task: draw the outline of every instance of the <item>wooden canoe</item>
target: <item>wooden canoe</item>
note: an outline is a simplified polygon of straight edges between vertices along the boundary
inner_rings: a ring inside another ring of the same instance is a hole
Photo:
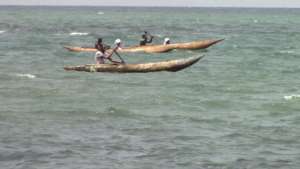
[[[116,50],[118,51],[116,52],[125,53],[133,53],[137,52],[154,53],[161,53],[168,52],[172,50],[173,50],[173,46],[167,45],[148,45],[144,46],[136,46],[128,47]],[[70,51],[75,52],[95,52],[98,50],[94,48],[74,47],[68,46],[64,46],[64,48]],[[111,49],[110,49],[107,51],[111,52]]]
[[[76,66],[65,66],[64,69],[68,71],[74,71],[95,72],[104,72],[125,73],[145,73],[150,72],[167,71],[176,72],[188,67],[199,61],[200,59],[204,57],[205,56],[193,56],[195,57],[191,57],[184,59],[180,59],[172,60],[157,62],[150,63],[136,64],[91,64]]]
[[[210,40],[210,39],[208,40],[202,40],[190,42],[184,43],[180,43],[168,44],[170,45],[175,49],[186,49],[190,50],[203,49],[207,48],[215,44],[224,40],[225,39],[214,40]]]
[[[123,53],[136,52],[155,53],[161,53],[168,52],[174,49],[187,49],[191,50],[200,49],[204,49],[209,47],[219,42],[224,40],[225,39],[220,39],[218,40],[202,40],[184,43],[177,43],[165,45],[153,45],[139,46],[135,46],[123,48],[118,50],[118,52]],[[64,46],[64,48],[70,51],[77,52],[96,52],[96,49],[94,48],[73,47],[70,46]]]

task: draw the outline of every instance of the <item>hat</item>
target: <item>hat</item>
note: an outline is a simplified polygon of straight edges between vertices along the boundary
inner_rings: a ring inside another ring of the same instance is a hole
[[[116,39],[114,43],[116,44],[120,44],[122,42],[121,39]]]
[[[170,39],[169,38],[165,38],[164,41],[165,42],[170,41]]]

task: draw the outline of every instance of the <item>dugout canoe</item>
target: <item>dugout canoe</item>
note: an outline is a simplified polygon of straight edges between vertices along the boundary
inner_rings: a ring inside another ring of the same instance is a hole
[[[124,53],[133,53],[137,52],[154,53],[161,53],[168,52],[174,49],[173,46],[167,45],[147,45],[145,46],[136,46],[121,48],[123,49],[118,49],[117,52]],[[75,52],[95,52],[98,50],[94,48],[76,47],[68,46],[64,46],[64,48],[70,51]],[[111,49],[107,50],[110,52],[111,52]]]
[[[210,39],[206,40],[202,40],[190,42],[184,43],[180,43],[168,44],[170,45],[175,49],[186,49],[191,50],[204,49],[209,47],[215,44],[224,40],[225,39],[213,40]]]
[[[63,68],[67,71],[74,71],[93,72],[103,72],[124,73],[143,73],[152,72],[167,71],[174,72],[179,71],[188,67],[199,61],[200,59],[204,57],[205,56],[196,56],[192,57],[188,57],[190,58],[172,60],[157,62],[150,63],[134,64],[91,64],[75,66],[66,66]]]
[[[224,40],[224,39],[213,40],[209,39],[207,40],[202,40],[184,43],[176,43],[165,45],[154,45],[138,46],[126,47],[118,50],[118,52],[123,53],[137,52],[154,53],[161,53],[168,52],[174,49],[186,49],[190,50],[203,49],[207,48],[215,44]],[[64,46],[64,48],[70,51],[75,52],[95,52],[98,51],[94,48],[75,47],[69,46]]]

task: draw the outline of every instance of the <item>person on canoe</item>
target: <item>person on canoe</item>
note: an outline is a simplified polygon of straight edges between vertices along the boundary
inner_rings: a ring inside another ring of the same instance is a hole
[[[98,38],[97,42],[95,43],[95,47],[97,50],[103,52],[101,53],[105,53],[105,49],[103,43],[102,42],[102,38]]]
[[[121,39],[116,39],[114,43],[116,46],[115,48],[117,48],[117,50],[122,50],[122,43]]]
[[[165,38],[164,41],[164,43],[162,44],[166,45],[170,44],[170,39],[169,38]]]
[[[110,53],[106,51],[106,50],[102,43],[102,39],[100,38],[99,37],[97,44],[96,43],[95,47],[97,50],[97,52],[95,54],[95,60],[97,64],[105,64],[105,59],[106,59],[115,64],[123,64],[125,63],[123,59],[120,56],[117,51],[121,46],[121,40],[119,39],[117,39],[115,43],[116,45],[116,47]],[[112,55],[115,53],[120,58],[121,62],[116,61],[112,59]]]
[[[98,38],[97,42],[95,44],[95,48],[99,50],[100,48],[101,51],[106,50],[112,48],[110,46],[102,43],[102,38]]]
[[[118,56],[121,61],[121,64],[125,64],[125,62],[122,58],[117,51],[117,50],[121,50],[122,48],[122,43],[121,39],[116,39],[115,42],[116,47],[114,48],[112,53],[114,53]]]
[[[140,41],[140,46],[143,46],[147,44],[148,43],[152,43],[153,37],[152,35],[148,34],[147,30],[146,32],[145,30],[143,35],[142,33],[142,37]]]

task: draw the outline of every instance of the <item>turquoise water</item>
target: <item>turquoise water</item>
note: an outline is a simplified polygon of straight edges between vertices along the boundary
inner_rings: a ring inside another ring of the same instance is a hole
[[[276,168],[287,169],[298,169],[300,165],[300,48],[300,9],[242,9],[220,8],[158,8],[68,7],[0,7],[0,168],[13,169],[54,169],[74,169],[78,168],[91,169],[141,169],[163,168],[228,169],[271,169]],[[191,67],[176,73],[166,72],[142,74],[122,74],[67,72],[63,70],[63,65],[76,65],[94,62],[94,53],[72,53],[63,49],[62,45],[91,46],[99,36],[107,43],[111,45],[116,38],[121,38],[126,46],[136,45],[144,29],[156,35],[154,43],[162,43],[164,37],[169,37],[174,42],[186,42],[201,39],[214,39],[225,38],[226,40],[205,50],[191,51],[177,51],[161,54],[121,54],[128,63],[138,63],[187,57],[197,55],[205,55],[204,59]]]

